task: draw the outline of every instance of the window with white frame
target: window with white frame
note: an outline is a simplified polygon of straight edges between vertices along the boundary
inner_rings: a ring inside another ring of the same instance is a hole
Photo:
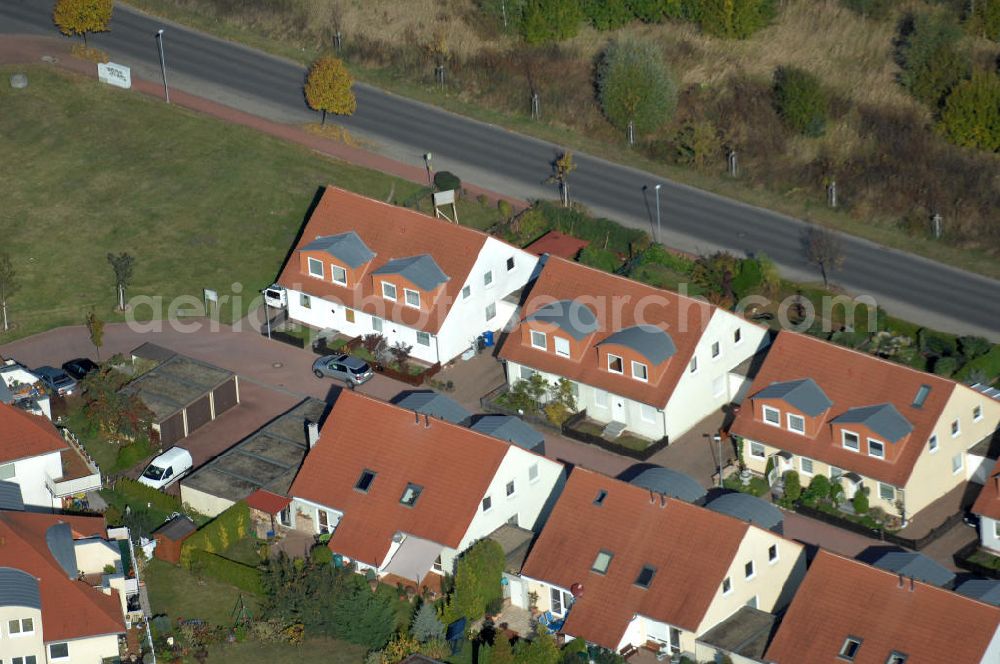
[[[324,276],[324,265],[322,261],[318,259],[310,257],[307,261],[308,265],[308,271],[310,276],[322,279]]]
[[[994,528],[994,537],[999,538],[1000,538],[1000,520],[996,520],[993,522]]]
[[[806,475],[812,475],[814,472],[814,461],[810,458],[804,457],[800,457],[800,468],[802,473]]]
[[[724,596],[730,594],[732,591],[732,585],[730,577],[725,577],[722,583],[722,593]]]
[[[488,305],[485,309],[485,317],[486,321],[492,321],[496,316],[496,303],[494,302]]]
[[[981,405],[976,405],[973,409],[973,422],[979,422],[983,418],[982,407]]]
[[[804,417],[796,414],[788,413],[787,416],[787,426],[789,430],[801,434],[805,434],[805,422]]]
[[[858,434],[843,429],[842,434],[842,444],[844,448],[856,452],[860,450],[860,439]]]
[[[538,480],[539,474],[539,467],[537,462],[529,466],[528,473],[528,478],[530,484]]]
[[[877,458],[884,458],[885,451],[884,448],[884,443],[870,438],[868,440],[868,455]]]
[[[750,441],[750,454],[752,458],[763,459],[767,456],[766,455],[765,448],[763,444],[756,441]]]
[[[333,533],[335,526],[335,518],[333,514],[323,509],[317,509],[317,529],[320,534],[328,534]]]
[[[408,306],[418,308],[420,307],[420,292],[404,288],[405,304]]]
[[[754,578],[756,573],[755,566],[753,560],[746,562],[744,567],[745,577],[747,580]]]
[[[697,372],[698,368],[698,360],[697,356],[693,356],[689,364],[689,372],[693,374]]]
[[[483,280],[484,286],[488,287],[492,285],[493,281],[493,275],[492,270],[488,270],[490,271],[485,272],[483,276]]]
[[[558,336],[554,336],[554,349],[556,354],[563,357],[570,357],[570,343],[568,339]]]
[[[430,334],[426,332],[422,331],[417,331],[416,338],[417,344],[428,347],[430,346]]]
[[[15,475],[15,463],[8,463],[0,465],[0,480],[7,480],[12,479]]]
[[[53,643],[49,645],[49,656],[50,660],[69,659],[68,643]]]
[[[631,362],[632,377],[638,380],[645,382],[648,380],[648,371],[647,366],[643,363],[635,361]]]
[[[561,616],[568,610],[572,601],[572,596],[558,588],[550,588],[550,610],[554,615]]]
[[[595,389],[594,393],[595,405],[601,408],[605,408],[605,409],[609,407],[609,395],[605,390]]]
[[[22,657],[14,657],[11,659],[12,664],[36,664],[36,657],[33,655]]]
[[[711,346],[711,356],[713,359],[718,358],[721,352],[720,346],[719,342],[714,342]]]
[[[521,380],[530,380],[531,378],[536,372],[532,369],[528,367],[521,365],[519,368],[519,376]]]
[[[771,544],[768,549],[768,561],[771,565],[779,561],[779,550],[777,544]]]
[[[928,446],[929,452],[933,453],[938,450],[938,439],[936,434],[932,434],[928,440]]]
[[[304,293],[300,293],[300,306],[307,309],[311,308],[311,297]]]
[[[510,271],[514,269],[515,265],[515,258],[512,256],[507,259],[506,264],[507,271]]]
[[[26,636],[34,633],[33,619],[29,618],[25,618],[21,619],[8,620],[8,633],[11,637]]]
[[[533,329],[530,333],[530,338],[532,347],[544,350],[547,350],[547,339],[545,333]]]
[[[382,289],[382,294],[384,298],[394,301],[397,299],[397,290],[395,285],[385,281],[381,281]]]
[[[647,404],[640,404],[640,416],[643,421],[650,423],[656,422],[657,414],[657,409]]]
[[[773,426],[780,427],[780,411],[772,407],[763,404],[762,409],[762,413],[764,422]]]
[[[347,281],[347,274],[345,269],[339,266],[331,265],[331,277],[333,282],[342,285],[346,285]]]
[[[506,484],[505,489],[506,496],[510,497],[514,495],[516,491],[515,481],[511,480]]]
[[[492,506],[492,500],[491,496],[487,495],[482,501],[482,512],[486,512],[490,510]]]
[[[951,433],[952,437],[956,437],[960,435],[961,432],[960,427],[960,420],[956,418],[951,424]]]
[[[834,466],[830,466],[830,478],[831,482],[837,482],[844,475],[844,471],[840,468]]]
[[[964,453],[960,452],[952,457],[952,470],[953,474],[957,474],[963,469],[964,463]]]
[[[896,491],[894,486],[880,482],[878,484],[879,496],[882,500],[890,502],[895,500]]]
[[[463,287],[462,292],[462,298],[465,299],[469,298],[471,294],[471,285],[467,285]]]
[[[383,330],[383,320],[376,316],[372,316],[372,328],[374,332],[381,333]]]
[[[623,374],[624,370],[623,358],[619,356],[609,353],[607,357],[607,367],[608,371],[618,374]]]

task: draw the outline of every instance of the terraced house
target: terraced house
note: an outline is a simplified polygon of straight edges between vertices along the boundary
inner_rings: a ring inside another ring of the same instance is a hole
[[[736,315],[699,300],[655,288],[550,255],[525,300],[522,318],[501,347],[500,357],[505,361],[508,384],[512,386],[538,372],[552,385],[561,378],[569,379],[577,396],[577,405],[593,420],[608,425],[606,433],[614,435],[627,431],[653,440],[677,438],[721,406],[738,399],[745,384],[749,360],[768,344],[768,331]]]
[[[412,346],[411,356],[428,363],[447,362],[467,350],[482,332],[501,330],[516,309],[519,292],[530,279],[538,262],[537,257],[476,230],[332,187],[327,187],[280,275],[278,285],[285,289],[288,318],[320,330],[334,330],[350,338],[371,333],[382,334],[390,345],[401,342]]]
[[[804,546],[754,524],[576,467],[572,472],[550,518],[530,553],[522,569],[523,592],[536,595],[538,610],[552,614],[561,633],[627,655],[636,648],[649,648],[665,656],[685,654],[694,660],[698,638],[747,607],[755,612],[775,612],[788,605],[806,570]],[[511,593],[514,604],[525,602],[524,597]]]
[[[920,511],[970,479],[977,470],[967,460],[967,452],[996,431],[1000,422],[1000,403],[965,385],[800,334],[781,331],[772,345],[731,428],[731,433],[743,439],[743,458],[749,468],[774,482],[788,470],[797,470],[805,487],[819,473],[841,483],[849,500],[861,489],[868,493],[870,504],[900,517],[920,519]]]

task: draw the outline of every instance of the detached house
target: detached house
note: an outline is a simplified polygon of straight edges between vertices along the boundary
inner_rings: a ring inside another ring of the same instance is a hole
[[[744,461],[751,470],[768,476],[772,482],[791,469],[799,472],[803,487],[818,473],[841,483],[849,500],[862,488],[868,493],[870,504],[907,519],[968,480],[973,470],[966,462],[967,451],[995,431],[1000,423],[1000,403],[962,384],[793,332],[779,332],[730,430],[744,441]]]
[[[805,572],[804,546],[749,523],[579,468],[573,470],[552,514],[523,566],[520,592],[511,591],[513,603],[523,605],[529,594],[536,598],[538,610],[551,612],[561,633],[621,653],[645,646],[670,655],[687,654],[693,659],[697,638],[746,607],[770,613],[786,606]]]
[[[676,439],[709,414],[741,396],[748,360],[768,344],[767,330],[702,301],[651,287],[550,255],[530,291],[519,324],[504,343],[499,356],[505,361],[508,381],[511,386],[537,372],[552,384],[564,377],[572,382],[579,406],[592,419],[609,425],[609,434],[626,430],[650,439]]]
[[[980,516],[980,526],[979,531],[982,546],[1000,557],[1000,462],[999,460],[988,474],[985,483],[972,508],[972,512]]]
[[[453,572],[454,559],[470,545],[502,528],[537,530],[547,515],[549,502],[564,480],[563,465],[508,442],[451,423],[345,390],[338,397],[291,488],[290,527],[329,536],[329,548],[346,561],[356,563],[359,569],[432,587],[437,583],[425,577]]]
[[[776,664],[799,664],[805,662],[840,662],[858,664],[990,664],[1000,661],[1000,608],[948,591],[821,550],[817,555],[766,652],[764,661]]]
[[[501,329],[515,310],[518,293],[532,276],[538,261],[537,257],[494,238],[485,233],[328,186],[305,227],[277,282],[286,289],[288,318],[318,329],[332,329],[350,337],[374,333],[382,334],[390,345],[400,341],[412,346],[411,355],[421,361],[445,363],[464,352],[482,332]]]

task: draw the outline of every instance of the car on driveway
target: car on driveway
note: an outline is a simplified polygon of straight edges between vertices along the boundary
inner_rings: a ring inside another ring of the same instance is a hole
[[[88,358],[77,358],[62,364],[62,369],[71,377],[78,381],[82,380],[91,373],[99,369],[98,365]]]
[[[165,488],[189,472],[193,467],[193,458],[187,449],[175,446],[153,459],[145,469],[137,481],[154,489]]]
[[[329,377],[337,379],[354,386],[362,384],[371,379],[374,375],[371,366],[364,360],[345,354],[323,356],[315,361],[313,365],[313,372],[318,378]]]
[[[51,391],[59,396],[70,396],[78,387],[77,381],[61,369],[46,365],[38,368],[33,371]]]

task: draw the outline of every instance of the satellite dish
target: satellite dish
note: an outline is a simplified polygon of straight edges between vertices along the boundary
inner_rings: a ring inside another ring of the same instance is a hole
[[[575,583],[570,586],[570,591],[574,598],[578,598],[582,597],[584,591],[584,587],[582,583]]]

